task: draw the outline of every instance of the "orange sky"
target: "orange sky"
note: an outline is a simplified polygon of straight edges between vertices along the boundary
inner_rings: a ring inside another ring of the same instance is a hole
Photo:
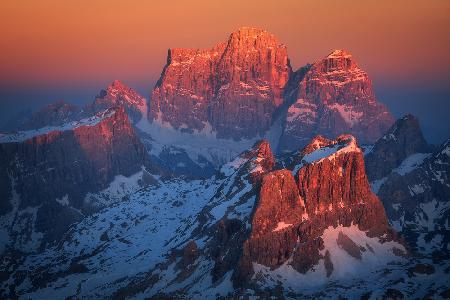
[[[209,47],[227,38],[228,34],[241,26],[255,26],[264,28],[278,36],[281,42],[287,45],[292,64],[295,68],[324,56],[334,48],[344,48],[349,50],[376,81],[416,81],[429,80],[450,75],[450,1],[444,0],[426,1],[290,1],[283,0],[269,1],[210,1],[154,0],[150,1],[28,0],[2,0],[0,4],[0,52],[0,80],[4,85],[37,86],[101,84],[117,78],[136,85],[151,88],[158,77],[166,60],[167,47]]]

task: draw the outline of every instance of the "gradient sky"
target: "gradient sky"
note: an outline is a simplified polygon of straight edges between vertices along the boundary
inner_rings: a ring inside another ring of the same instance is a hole
[[[177,47],[208,48],[226,39],[229,33],[242,26],[262,27],[273,33],[287,46],[292,66],[296,68],[325,56],[333,49],[342,48],[349,50],[362,68],[368,72],[374,83],[379,100],[387,104],[396,117],[410,112],[419,116],[428,139],[432,142],[439,142],[450,136],[450,122],[447,117],[450,110],[450,0],[413,1],[289,1],[285,0],[267,1],[210,1],[154,0],[150,1],[26,0],[1,0],[0,5],[0,106],[0,118],[4,120],[13,113],[25,107],[35,108],[58,99],[79,103],[91,102],[99,90],[115,79],[120,79],[147,97],[159,76],[165,62],[168,48]]]

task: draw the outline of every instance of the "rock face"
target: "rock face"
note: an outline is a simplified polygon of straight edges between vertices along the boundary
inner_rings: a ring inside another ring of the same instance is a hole
[[[325,58],[311,65],[298,83],[288,94],[292,104],[288,109],[284,131],[280,142],[279,151],[294,150],[301,146],[306,145],[315,135],[336,136],[343,133],[351,133],[363,144],[375,142],[394,122],[393,118],[385,106],[376,100],[369,77],[357,64],[350,53],[343,50],[336,50]]]
[[[417,118],[411,115],[407,115],[402,118],[397,120],[393,126],[378,140],[377,140],[372,149],[365,157],[366,167],[369,179],[371,181],[380,179],[388,175],[393,169],[398,167],[410,155],[418,153],[425,153],[429,152],[430,148],[424,138]]]
[[[427,255],[433,252],[436,257],[448,257],[450,253],[449,243],[450,239],[450,231],[448,225],[450,221],[450,140],[446,140],[435,152],[427,154],[418,153],[408,156],[400,166],[395,169],[382,180],[378,191],[378,195],[384,204],[391,223],[396,230],[401,233],[415,250]]]
[[[129,117],[134,124],[140,121],[142,117],[146,117],[147,111],[147,102],[145,98],[141,96],[135,91],[118,80],[114,80],[106,89],[101,90],[99,94],[95,99],[91,106],[87,106],[95,112],[99,112],[108,108],[119,106],[123,106]]]
[[[269,176],[264,176],[262,181],[260,193],[260,198],[257,210],[258,213],[254,216],[252,224],[252,237],[258,237],[272,231],[277,231],[283,229],[283,226],[289,226],[305,217],[305,206],[302,198],[300,197],[296,182],[290,171],[284,169],[271,172]]]
[[[90,212],[89,203],[84,203],[84,196],[89,192],[95,192],[103,189],[119,174],[129,176],[139,171],[148,162],[145,150],[134,131],[123,108],[119,107],[114,109],[108,109],[90,118],[64,125],[59,129],[54,127],[51,131],[32,131],[0,136],[0,152],[1,160],[0,185],[3,198],[0,215],[15,214],[19,211],[33,211],[31,218],[33,222],[27,225],[28,228],[44,234],[44,241],[50,241],[59,238],[71,223],[82,216],[81,212]],[[31,249],[21,249],[25,251]]]
[[[339,226],[348,227],[357,226],[357,231],[365,232],[368,237],[377,237],[392,241],[393,233],[389,228],[383,206],[376,195],[372,193],[365,173],[363,155],[353,136],[343,135],[334,140],[328,140],[322,137],[315,138],[301,153],[301,165],[297,167],[296,178],[286,169],[270,172],[263,177],[258,203],[254,212],[250,237],[244,243],[243,254],[240,264],[240,278],[248,278],[254,271],[254,263],[275,269],[287,262],[298,272],[305,273],[323,260],[328,269],[327,276],[331,276],[333,262],[329,254],[322,253],[329,250],[324,245],[325,239],[322,235],[326,229]],[[340,240],[351,246],[354,242],[348,242],[348,237],[340,236]],[[357,251],[368,251],[364,244],[365,249]],[[349,254],[354,255],[354,248]]]
[[[268,139],[277,153],[294,150],[305,146],[315,135],[337,136],[343,133],[354,134],[362,144],[373,143],[393,124],[393,118],[385,106],[376,100],[370,80],[365,72],[360,69],[350,54],[342,50],[335,51],[322,60],[292,72],[285,47],[271,34],[263,30],[254,28],[242,28],[231,34],[227,41],[208,49],[170,49],[165,67],[151,95],[148,119],[151,125],[138,127],[149,135],[153,141],[162,145],[151,154],[158,156],[162,149],[173,144],[189,153],[194,164],[202,165],[196,161],[196,156],[200,156],[212,165],[219,166],[250,147],[257,139]]]
[[[386,133],[383,137],[379,139],[365,157],[368,174],[372,187],[384,204],[389,220],[394,229],[402,235],[413,250],[421,252],[424,256],[433,253],[437,256],[449,254],[448,242],[450,239],[450,235],[447,224],[450,217],[450,188],[448,184],[450,177],[450,145],[450,140],[435,149],[427,144],[422,134],[418,120],[413,115],[407,115],[398,120]]]
[[[379,298],[414,294],[421,298],[440,294],[448,289],[448,261],[417,257],[403,257],[407,250],[393,239],[382,206],[370,191],[363,170],[362,152],[353,137],[346,135],[333,140],[317,137],[292,159],[288,169],[275,170],[274,157],[267,142],[260,142],[222,167],[218,175],[203,181],[159,180],[160,185],[128,195],[130,199],[106,208],[74,225],[61,242],[23,260],[10,256],[0,261],[3,271],[0,292],[4,298],[22,297],[37,298],[44,293],[52,298],[69,294],[84,298],[95,297],[99,290],[113,298],[147,297],[156,299],[175,298],[201,299],[220,298],[229,299],[248,298],[252,296],[302,299],[307,298],[320,299],[329,295],[341,295],[348,298],[372,297]],[[446,146],[435,159],[445,165],[448,161],[442,156],[449,151]],[[86,289],[78,287],[94,276],[96,280]],[[127,276],[117,270],[129,269]],[[441,178],[448,183],[448,177]]]
[[[275,36],[263,30],[254,28],[242,28],[231,34],[227,41],[206,50],[192,49],[169,49],[167,63],[159,80],[151,96],[149,119],[155,122],[166,122],[175,128],[190,132],[206,130],[211,130],[217,133],[217,137],[238,139],[245,138],[252,138],[268,130],[273,120],[273,113],[283,102],[283,91],[291,72],[286,47],[278,42]]]

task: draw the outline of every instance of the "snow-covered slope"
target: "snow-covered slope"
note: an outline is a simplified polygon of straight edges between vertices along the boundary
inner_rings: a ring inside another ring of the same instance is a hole
[[[219,138],[214,130],[210,126],[206,126],[202,131],[175,129],[170,124],[157,119],[150,122],[146,119],[142,119],[136,126],[140,130],[143,143],[146,144],[150,155],[160,160],[164,166],[179,174],[211,176],[216,171],[218,167],[230,161],[242,152],[250,148],[258,141],[262,139],[268,139],[272,147],[277,147],[279,137],[281,133],[281,119],[277,119],[268,132],[263,135],[250,139],[235,140],[231,139]],[[185,168],[190,165],[189,169]]]
[[[273,269],[254,261],[252,277],[247,281],[237,275],[243,266],[241,258],[248,249],[244,245],[255,225],[255,209],[261,201],[261,184],[271,185],[270,181],[262,182],[276,172],[279,179],[292,172],[272,171],[276,163],[267,142],[261,142],[221,167],[217,175],[205,180],[165,179],[156,175],[151,185],[143,186],[138,183],[144,179],[143,171],[129,177],[118,176],[106,189],[88,196],[94,202],[111,201],[109,205],[72,226],[60,241],[36,253],[23,256],[13,252],[5,252],[0,263],[0,268],[8,272],[0,284],[0,294],[6,298],[17,296],[21,298],[51,299],[68,297],[105,299],[114,298],[151,298],[208,299],[241,297],[312,298],[334,298],[337,294],[347,298],[418,297],[442,297],[446,296],[450,263],[445,260],[434,261],[428,258],[405,256],[407,250],[400,244],[386,235],[378,236],[354,223],[348,224],[327,225],[318,236],[319,243],[318,252],[323,258],[304,272],[299,272],[293,257]],[[353,137],[345,136],[339,141],[329,141],[327,146],[318,139],[302,152],[304,166],[322,166],[342,163],[341,157],[352,155],[362,155]],[[288,233],[297,230],[290,219],[268,233],[284,244]],[[322,226],[314,223],[314,214],[309,213],[307,218],[303,213],[298,221]],[[340,208],[336,207],[333,211],[347,212],[350,208],[347,204]],[[309,202],[309,196],[304,198],[303,206]],[[304,247],[301,241],[294,250]],[[67,203],[63,196],[58,202]],[[284,184],[282,189],[293,186]]]

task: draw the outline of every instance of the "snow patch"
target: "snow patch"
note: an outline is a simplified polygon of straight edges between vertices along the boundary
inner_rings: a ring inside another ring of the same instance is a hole
[[[280,222],[278,223],[276,228],[271,231],[275,232],[280,231],[284,229],[292,226],[294,224],[288,224],[284,222]]]
[[[347,124],[351,127],[352,127],[357,124],[360,123],[363,117],[363,112],[354,111],[353,106],[349,105],[346,105],[335,103],[331,105],[330,104],[329,108],[338,112]]]
[[[403,160],[399,167],[395,168],[392,172],[395,172],[402,176],[408,173],[409,173],[421,165],[425,159],[429,157],[432,154],[428,153],[416,153],[409,156]]]

